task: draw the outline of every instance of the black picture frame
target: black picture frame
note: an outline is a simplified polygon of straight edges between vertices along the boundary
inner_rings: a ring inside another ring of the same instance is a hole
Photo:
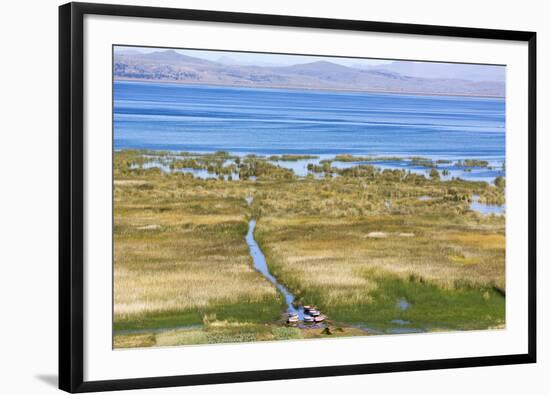
[[[468,28],[304,17],[135,6],[81,3],[69,3],[59,7],[59,388],[69,392],[85,392],[210,384],[364,374],[373,373],[411,371],[529,363],[536,362],[536,32]],[[83,59],[84,43],[83,20],[86,14],[213,22],[358,31],[518,41],[528,43],[528,246],[528,353],[521,354],[399,362],[304,368],[153,377],[100,381],[84,381],[83,319],[84,313],[83,237],[85,228],[83,213],[84,142],[83,129]]]

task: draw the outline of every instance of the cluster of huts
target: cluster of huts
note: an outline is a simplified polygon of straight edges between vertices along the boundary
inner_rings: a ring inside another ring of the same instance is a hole
[[[304,305],[303,308],[304,313],[303,318],[304,323],[317,323],[325,321],[327,317],[323,314],[320,311],[317,307],[308,305]],[[287,323],[299,323],[300,319],[299,315],[295,313],[292,313],[288,315]]]

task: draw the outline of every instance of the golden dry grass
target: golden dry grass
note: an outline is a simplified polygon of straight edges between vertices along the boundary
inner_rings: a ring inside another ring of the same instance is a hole
[[[277,270],[299,278],[300,284],[313,284],[325,287],[327,294],[338,293],[349,294],[349,291],[342,289],[351,287],[355,284],[361,284],[361,296],[356,295],[354,299],[368,295],[369,287],[362,273],[366,269],[377,269],[397,275],[404,279],[417,276],[449,289],[455,288],[459,284],[486,285],[504,287],[504,237],[501,226],[495,226],[493,234],[487,234],[479,232],[465,233],[457,233],[451,230],[441,229],[434,224],[432,228],[423,225],[415,229],[411,219],[407,228],[413,236],[403,237],[397,232],[383,232],[375,229],[383,229],[376,220],[367,219],[364,223],[358,222],[349,223],[345,220],[333,220],[330,225],[325,224],[322,232],[300,232],[299,226],[295,226],[291,239],[284,235],[289,231],[282,218],[264,217],[257,227],[262,230],[263,244],[269,253]],[[302,227],[309,230],[318,226],[318,222],[314,219],[309,225],[305,219],[298,221],[294,218],[288,222],[293,224],[300,222]],[[383,233],[384,237],[372,237],[373,233],[378,235]]]
[[[159,178],[145,182],[155,187],[141,191],[136,191],[133,183],[118,183],[115,187],[114,310],[115,322],[143,320],[150,315],[178,312],[193,311],[202,315],[213,307],[234,304],[267,304],[280,308],[280,297],[275,288],[254,270],[244,238],[247,227],[243,212],[244,197],[221,193],[217,194],[202,185],[182,187],[176,180]],[[180,195],[184,197],[163,201],[166,195]]]

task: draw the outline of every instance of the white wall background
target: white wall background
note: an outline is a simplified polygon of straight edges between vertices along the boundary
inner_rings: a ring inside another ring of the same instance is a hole
[[[3,4],[0,26],[0,99],[1,103],[0,130],[0,180],[0,394],[42,394],[55,393],[57,384],[57,15],[58,0],[28,0]],[[187,394],[208,394],[222,392],[228,394],[273,394],[282,392],[326,394],[338,393],[435,394],[495,393],[500,395],[521,393],[546,394],[550,385],[550,347],[544,332],[550,327],[548,306],[550,293],[545,287],[550,279],[543,262],[549,260],[548,240],[549,211],[539,203],[550,199],[548,178],[550,159],[542,155],[550,150],[549,137],[544,132],[550,121],[550,115],[544,111],[550,104],[550,26],[547,19],[549,12],[544,1],[529,0],[509,2],[494,0],[466,0],[447,2],[432,0],[357,1],[281,0],[264,2],[251,0],[171,0],[159,1],[118,0],[118,3],[311,16],[538,31],[538,164],[539,236],[538,279],[539,291],[539,363],[535,365],[481,368],[270,382],[126,392],[130,393]]]

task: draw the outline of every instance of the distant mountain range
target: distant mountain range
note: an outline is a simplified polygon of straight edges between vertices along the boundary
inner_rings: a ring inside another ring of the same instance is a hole
[[[145,53],[134,50],[114,52],[114,78],[120,80],[147,80],[185,83],[255,87],[315,89],[414,93],[425,94],[487,96],[503,97],[505,93],[504,68],[500,68],[502,75],[495,71],[494,66],[481,66],[477,68],[457,69],[456,78],[449,78],[449,68],[437,63],[394,62],[379,66],[363,67],[349,67],[327,61],[319,61],[289,66],[249,65],[230,64],[217,61],[211,61],[185,55],[173,50],[167,50]],[[422,77],[427,74],[434,77]]]
[[[426,62],[402,61],[396,61],[380,66],[372,66],[354,65],[354,67],[367,70],[380,70],[394,72],[406,76],[425,78],[452,79],[460,79],[472,81],[485,82],[490,81],[503,83],[505,80],[505,68],[491,65],[475,65],[469,64]]]

